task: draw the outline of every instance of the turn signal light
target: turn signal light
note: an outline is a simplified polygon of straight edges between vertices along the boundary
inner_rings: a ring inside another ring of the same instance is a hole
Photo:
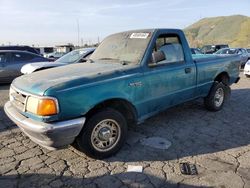
[[[40,100],[39,101],[37,110],[37,114],[42,116],[46,116],[53,115],[57,114],[57,107],[55,101],[52,99],[42,99]]]

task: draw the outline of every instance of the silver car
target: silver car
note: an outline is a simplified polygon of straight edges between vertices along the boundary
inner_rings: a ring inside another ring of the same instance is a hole
[[[85,62],[93,52],[94,52],[95,48],[81,48],[83,49],[78,49],[70,52],[66,54],[60,58],[53,62],[43,62],[26,64],[26,65],[22,67],[21,72],[23,74],[29,74],[33,72],[42,70],[50,68],[57,67],[65,65],[74,63],[78,63]]]
[[[248,60],[248,54],[246,49],[242,48],[225,48],[221,49],[214,54],[223,55],[229,55],[238,54],[240,56],[241,60],[241,67],[243,68],[246,63]]]

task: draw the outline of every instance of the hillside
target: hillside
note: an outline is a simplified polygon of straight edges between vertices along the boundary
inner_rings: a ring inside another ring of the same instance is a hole
[[[250,48],[250,17],[239,15],[235,15],[233,16],[229,16],[209,18],[204,18],[188,27],[184,29],[186,35],[188,39],[190,46],[195,47],[199,47],[206,44],[229,44],[230,47],[246,47]]]

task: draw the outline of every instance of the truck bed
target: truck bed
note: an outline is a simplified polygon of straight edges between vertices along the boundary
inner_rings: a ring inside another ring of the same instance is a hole
[[[208,90],[211,86],[213,83],[214,78],[220,73],[225,72],[227,73],[230,79],[229,82],[230,85],[234,83],[237,80],[239,72],[240,61],[240,57],[237,55],[223,55],[225,56],[209,54],[203,55],[204,54],[200,55],[192,55],[193,59],[196,64],[197,72],[197,95],[203,97],[209,92]],[[214,75],[212,79],[211,80],[211,75]]]

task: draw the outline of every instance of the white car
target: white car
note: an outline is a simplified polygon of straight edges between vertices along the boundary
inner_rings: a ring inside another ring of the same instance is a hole
[[[250,61],[249,59],[245,65],[244,70],[244,74],[247,76],[245,77],[250,77]]]
[[[48,53],[44,54],[44,57],[53,59],[57,59],[61,57],[67,53],[61,52],[51,52],[53,53]]]
[[[24,74],[28,74],[38,71],[50,68],[61,66],[74,63],[78,63],[85,62],[92,53],[94,52],[95,48],[81,48],[83,49],[78,49],[70,52],[66,54],[60,58],[53,62],[42,62],[32,63],[24,65],[21,69],[21,73]]]

